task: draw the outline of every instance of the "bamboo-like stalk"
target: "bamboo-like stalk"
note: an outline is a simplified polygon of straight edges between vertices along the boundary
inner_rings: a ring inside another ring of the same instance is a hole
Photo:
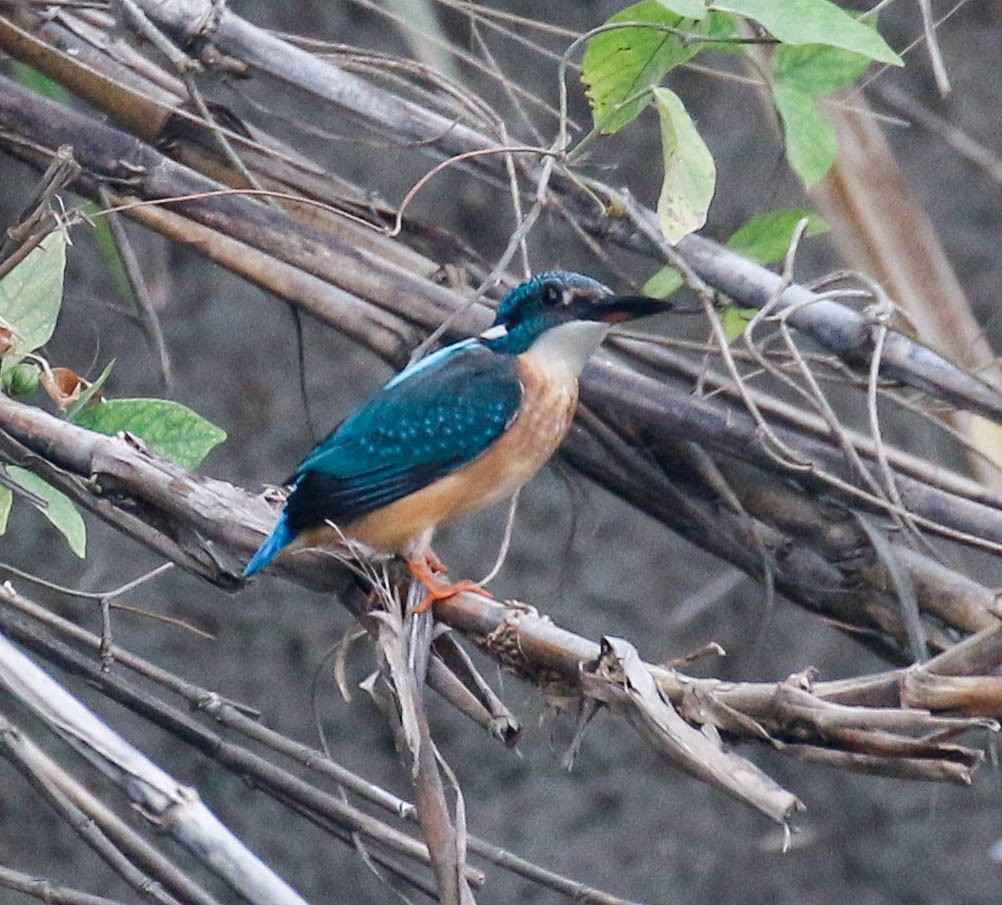
[[[27,616],[93,655],[102,649],[116,663],[178,695],[196,712],[203,713],[214,721],[332,781],[366,801],[399,818],[411,821],[415,819],[414,805],[345,768],[317,750],[280,734],[244,712],[244,708],[222,698],[219,694],[195,685],[116,645],[105,645],[102,638],[61,617],[20,593],[9,584],[0,585],[0,603]],[[631,905],[624,900],[548,870],[476,835],[471,834],[466,837],[470,852],[531,881],[590,905]],[[54,651],[38,645],[38,654],[53,656]],[[22,639],[38,635],[25,625]],[[101,680],[93,663],[87,674]],[[380,853],[370,851],[370,857],[381,863]],[[407,875],[395,865],[390,870],[401,875]],[[193,740],[179,734],[183,741]]]
[[[216,873],[250,903],[305,905],[305,901],[239,842],[200,801],[194,789],[180,784],[107,726],[6,639],[0,635],[0,681],[6,690],[38,715],[94,767],[118,785],[139,811]]]
[[[226,9],[216,12],[208,0],[139,0],[146,14],[182,47],[196,40],[207,40],[225,54],[291,84],[378,132],[448,157],[498,149],[498,142],[492,137],[396,95],[292,46]],[[861,314],[836,302],[820,300],[808,290],[797,285],[782,287],[779,276],[695,234],[681,240],[676,252],[699,277],[745,306],[761,307],[771,303],[789,311],[790,322],[853,366],[868,363],[874,344],[874,327]],[[1002,398],[993,388],[957,367],[927,347],[895,332],[890,335],[882,356],[881,370],[885,375],[995,421],[1002,420]],[[636,230],[624,229],[595,212],[594,195],[612,200],[618,194],[596,180],[552,179],[551,186],[573,209],[583,226],[596,234],[657,255],[657,249]],[[468,160],[472,171],[505,185],[503,155],[481,154]],[[641,217],[657,228],[655,213],[636,207]],[[190,23],[200,22],[201,30],[193,35]],[[529,164],[530,181],[536,173]]]
[[[390,263],[380,264],[375,247],[362,268],[348,244],[326,243],[319,233],[252,199],[216,196],[177,205],[178,211],[138,207],[145,221],[175,237],[183,236],[233,268],[281,292],[314,313],[369,344],[383,356],[399,361],[414,327],[428,329],[441,321],[444,306],[457,304],[454,295]],[[854,490],[853,475],[839,448],[810,426],[778,423],[770,429],[801,457],[809,473],[788,469],[762,441],[760,425],[734,400],[693,398],[689,389],[655,381],[606,361],[590,365],[583,380],[582,398],[613,434],[643,439],[644,447],[673,462],[679,478],[691,467],[673,453],[680,435],[712,452],[750,462],[776,475],[777,486],[798,480],[810,497],[817,496],[812,474],[829,473],[841,483],[827,491],[851,510],[855,505],[879,512],[881,503]],[[632,461],[621,482],[612,480],[593,440],[576,428],[565,447],[566,456],[589,475],[752,574],[762,576],[762,558],[746,540],[750,524],[721,512],[711,532],[685,518],[685,509],[668,505],[647,492],[649,477],[637,481],[637,475],[650,469],[641,453],[627,452]],[[926,529],[996,550],[1002,540],[1002,513],[993,496],[935,474],[927,482],[912,468],[894,477],[902,501]],[[107,128],[97,129],[86,120],[11,87],[8,110],[13,126],[31,124],[39,140],[62,142],[67,128],[91,149],[84,161],[90,175],[111,155],[128,156],[129,140]],[[776,572],[780,589],[807,607],[827,612],[840,623],[853,623],[852,613],[872,609],[873,602],[847,612],[845,586],[857,587],[858,571],[847,582],[821,549],[785,559]],[[145,189],[159,199],[192,191],[218,191],[220,186],[145,150],[138,158],[159,174]],[[864,623],[901,645],[896,614],[864,618]],[[466,312],[452,326],[457,333],[476,329],[485,322],[483,309]],[[878,602],[884,586],[879,582],[863,586],[877,592]],[[329,284],[334,278],[350,285],[347,290]],[[830,588],[835,596],[823,603],[824,588]],[[749,484],[752,490],[765,478],[760,475]],[[887,462],[906,461],[892,452]],[[217,230],[242,236],[237,241]]]
[[[403,141],[413,141],[445,155],[465,154],[499,147],[493,138],[395,95],[256,28],[227,9],[216,15],[207,0],[144,1],[140,4],[148,16],[184,45],[194,39],[189,30],[191,21],[203,22],[206,33],[221,51],[280,78],[349,113],[382,134],[390,134]],[[762,307],[768,304],[789,312],[789,321],[853,366],[864,366],[873,350],[873,325],[852,309],[831,300],[822,300],[802,286],[782,286],[779,276],[694,234],[681,240],[677,252],[694,273],[744,306]],[[959,407],[996,421],[1002,419],[1002,400],[995,389],[957,367],[927,347],[891,331],[882,353],[881,370],[890,379],[897,379]],[[612,198],[617,194],[599,182],[553,179],[553,188],[572,204],[587,229],[638,246],[637,234],[595,218],[592,196],[582,195],[582,184],[599,196]],[[501,158],[489,154],[471,159],[472,170],[499,182],[505,180]],[[633,205],[639,217],[656,225],[653,213]],[[640,248],[653,252],[650,241],[638,241]]]
[[[749,389],[735,373],[727,380],[672,367],[661,350],[630,340],[630,354],[651,376],[602,360],[585,373],[582,410],[563,453],[578,469],[684,535],[861,638],[886,656],[904,663],[910,649],[934,659],[912,669],[821,685],[802,675],[780,683],[724,684],[641,663],[624,641],[584,639],[513,607],[465,594],[438,606],[435,613],[505,667],[552,690],[613,707],[662,755],[783,822],[797,801],[729,752],[693,742],[699,734],[777,745],[789,757],[902,778],[968,782],[980,753],[945,741],[963,730],[996,727],[991,718],[1001,713],[997,609],[991,589],[937,562],[929,550],[888,541],[871,516],[889,513],[917,544],[936,534],[989,551],[1002,551],[1002,499],[879,442],[845,432],[829,418],[797,416]],[[76,184],[86,194],[109,190],[130,216],[202,252],[345,332],[396,365],[425,333],[447,320],[449,338],[479,330],[490,315],[436,282],[436,271],[460,245],[427,258],[379,229],[390,211],[343,184],[326,183],[321,172],[265,136],[201,121],[184,111],[182,83],[132,56],[125,69],[105,70],[104,53],[61,15],[47,21],[27,14],[23,4],[0,1],[0,45],[82,89],[91,100],[126,107],[116,118],[142,140],[3,83],[0,93],[0,146],[42,168],[59,143],[74,143],[83,172]],[[1002,421],[1002,397],[989,386],[877,319],[794,284],[693,235],[671,250],[660,241],[651,213],[597,180],[576,180],[559,148],[520,156],[511,169],[514,196],[552,196],[580,230],[678,263],[697,288],[703,280],[745,306],[756,306],[811,337],[859,377],[857,388],[875,396],[877,375],[920,389],[928,398]],[[98,437],[0,397],[0,454],[31,466],[116,527],[219,586],[236,587],[238,567],[219,555],[245,556],[271,518],[267,506],[234,487],[189,475],[114,439]],[[297,49],[205,0],[137,0],[139,6],[185,50],[229,55],[226,66],[251,66],[306,91],[381,134],[414,142],[436,155],[479,154],[463,160],[467,171],[495,186],[509,178],[499,143],[479,122],[454,120]],[[467,901],[480,876],[465,872],[424,723],[416,705],[409,735],[421,809],[439,887],[449,902]],[[226,764],[272,782],[272,792],[323,826],[336,822],[330,802],[226,748]],[[348,580],[323,551],[281,560],[276,571],[306,585],[343,590]],[[270,185],[330,202],[340,209],[312,213],[283,198],[283,208],[224,190],[265,176]],[[471,689],[433,658],[428,681],[450,682],[457,705]],[[494,704],[482,695],[467,710],[484,724]],[[619,222],[597,212],[596,197],[629,214]],[[425,671],[418,668],[409,698],[419,701]],[[58,42],[80,38],[83,54],[64,52]],[[171,146],[174,160],[153,149],[154,140]],[[473,274],[478,264],[460,250],[461,263]],[[89,17],[98,36],[110,19]],[[692,397],[693,386],[713,391],[709,398]]]
[[[53,884],[46,880],[4,867],[0,866],[0,885],[18,892],[30,895],[49,905],[126,905],[120,900],[116,900]]]
[[[130,886],[158,905],[220,905],[219,900],[211,895],[159,852],[81,783],[49,756],[18,727],[0,717],[0,750],[29,780],[41,796],[88,845]]]
[[[98,437],[27,407],[0,399],[0,424],[12,429],[63,464],[76,460],[85,473],[103,475],[122,492],[158,507],[150,519],[159,524],[183,523],[199,527],[183,534],[217,550],[228,544],[251,550],[255,542],[244,518],[254,524],[264,508],[260,501],[221,482],[195,478],[114,438]],[[494,659],[528,679],[575,690],[581,664],[598,659],[599,645],[560,629],[544,619],[529,616],[484,598],[466,594],[437,604],[436,617],[471,638]],[[687,689],[700,688],[732,709],[740,709],[754,722],[723,727],[755,741],[773,735],[782,739],[788,725],[805,726],[800,714],[796,718],[777,704],[776,685],[730,687],[710,680],[705,685],[674,672],[654,669],[653,674],[662,692],[678,705],[684,701]],[[816,707],[819,718],[844,721],[848,716],[825,703],[828,697],[841,704],[901,706],[901,700],[894,696],[901,673],[818,686]],[[996,623],[930,661],[924,668],[929,675],[951,674],[986,675],[1002,662],[1002,651],[992,640],[1002,636]],[[284,575],[309,586],[330,588],[343,582],[326,551],[306,552],[279,562],[276,567]],[[983,725],[978,722],[939,722],[946,718],[912,714],[931,732]],[[883,729],[884,714],[855,711],[852,718]],[[90,459],[64,448],[74,438],[90,446]],[[818,724],[817,742],[830,737],[831,725]],[[884,759],[884,768],[893,775],[893,758]],[[12,411],[20,413],[18,420],[3,416]]]

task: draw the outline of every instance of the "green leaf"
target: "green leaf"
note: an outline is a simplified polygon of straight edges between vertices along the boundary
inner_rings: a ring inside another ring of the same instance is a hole
[[[36,93],[55,101],[68,105],[72,103],[72,96],[69,91],[60,84],[32,67],[19,61],[11,61],[9,65],[13,76],[20,84]]]
[[[787,156],[791,166],[808,189],[822,178],[828,171],[837,153],[837,140],[834,128],[828,119],[818,107],[812,97],[782,82],[775,82],[772,86],[773,96],[783,124]]]
[[[696,20],[702,19],[707,14],[705,0],[658,0],[659,4],[679,16]]]
[[[674,267],[666,266],[653,275],[644,285],[642,291],[644,295],[656,298],[664,298],[676,291],[684,285],[684,281],[680,273]]]
[[[3,357],[1,373],[6,373],[23,359],[24,354],[38,349],[51,338],[62,302],[66,239],[62,232],[57,231],[50,234],[0,281],[0,316],[14,331],[14,351]]]
[[[814,96],[827,94],[847,85],[855,83],[868,67],[869,61],[866,56],[830,46],[812,44],[797,46],[780,45],[771,57],[775,77],[772,85],[773,95],[784,125],[788,160],[808,188],[823,177],[830,167],[838,150],[834,129],[827,117],[814,100]]]
[[[665,174],[657,206],[657,211],[662,231],[667,241],[674,244],[704,224],[714,192],[716,174],[714,161],[678,96],[667,88],[655,88],[653,94],[660,118]]]
[[[757,313],[757,309],[728,307],[721,316],[721,322],[725,336],[729,344],[733,343],[742,334],[753,317]]]
[[[201,416],[181,404],[169,400],[137,398],[112,400],[84,409],[78,414],[75,424],[108,435],[114,435],[120,431],[127,431],[141,438],[156,452],[186,469],[195,469],[211,450],[226,439],[225,432]]]
[[[115,363],[115,359],[111,360],[98,377],[91,385],[81,392],[79,398],[68,406],[64,414],[65,419],[71,422],[75,422],[80,411],[84,409],[101,389],[111,373]]]
[[[644,22],[656,27],[626,26],[599,33],[590,40],[582,61],[582,79],[591,108],[595,129],[604,135],[614,133],[637,117],[652,100],[646,89],[659,84],[669,71],[692,58],[699,49],[698,45],[685,46],[680,36],[664,30],[670,28],[691,32],[703,31],[698,23],[675,14],[654,0],[644,0],[621,11],[610,18],[606,24],[621,22]]]
[[[85,214],[96,214],[92,221],[93,226],[92,233],[104,257],[109,271],[118,292],[125,298],[134,298],[134,291],[128,277],[119,246],[111,229],[109,217],[99,215],[104,212],[102,207],[90,201],[84,201],[81,205]]]
[[[0,485],[0,535],[3,535],[6,531],[13,500],[13,493],[8,487]]]
[[[86,554],[86,529],[83,519],[70,499],[64,494],[30,471],[16,466],[7,466],[7,472],[11,479],[24,488],[45,500],[49,504],[44,508],[38,509],[65,537],[72,551],[80,558],[84,558]]]
[[[816,235],[828,232],[829,226],[825,220],[812,211],[804,209],[784,209],[771,212],[754,218],[734,234],[726,244],[728,248],[759,264],[769,264],[783,259],[786,255],[793,232],[799,222],[805,218],[809,221],[804,235]],[[755,315],[757,309],[729,307],[723,313],[721,319],[724,332],[728,342],[734,342],[744,331],[748,323]]]
[[[869,58],[864,55],[824,45],[812,44],[808,45],[781,45],[775,48],[771,62],[776,80],[783,81],[802,92],[813,95],[828,94],[842,87],[853,84],[865,73],[870,64]]]
[[[874,60],[902,67],[903,62],[876,31],[827,0],[718,0],[711,4],[711,8],[732,13],[757,21],[779,41],[789,44],[823,44],[862,54]]]
[[[720,40],[701,42],[699,48],[700,52],[712,51],[746,55],[746,48],[744,44],[736,39],[742,37],[735,18],[732,14],[716,11],[711,11],[706,21],[706,37]]]
[[[808,236],[823,234],[829,230],[829,225],[825,220],[812,211],[804,209],[783,209],[755,217],[733,235],[726,244],[728,248],[759,264],[768,264],[783,260],[786,256],[793,233],[798,223],[805,218],[809,221],[805,233]]]
[[[829,224],[816,213],[807,209],[783,209],[764,214],[752,219],[733,235],[726,244],[728,248],[759,264],[767,264],[782,260],[786,254],[796,225],[805,217],[809,221],[805,232],[806,236],[820,235],[829,231]],[[684,285],[684,279],[674,267],[666,266],[649,278],[642,288],[643,295],[659,298],[666,298]],[[725,328],[739,326],[727,310],[724,315]],[[746,314],[742,316],[745,321],[752,315]],[[743,311],[747,309],[733,309]]]

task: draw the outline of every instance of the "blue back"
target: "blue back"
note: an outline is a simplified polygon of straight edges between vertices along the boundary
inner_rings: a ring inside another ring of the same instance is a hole
[[[278,523],[243,572],[246,577],[266,566],[297,534],[330,521],[344,527],[360,517],[418,491],[477,457],[502,435],[517,414],[523,397],[516,360],[546,329],[567,320],[570,312],[561,310],[564,290],[574,290],[586,297],[601,298],[612,294],[605,286],[580,274],[552,271],[537,276],[507,293],[500,303],[495,324],[507,327],[501,336],[488,340],[472,339],[449,346],[421,360],[391,379],[376,396],[339,426],[303,460],[294,475],[294,486]]]
[[[342,525],[417,491],[476,457],[498,439],[518,412],[522,396],[516,357],[494,353],[474,339],[451,346],[413,365],[389,382],[373,399],[346,420],[306,457],[295,473],[295,486],[287,501],[284,516],[292,535],[330,520]]]

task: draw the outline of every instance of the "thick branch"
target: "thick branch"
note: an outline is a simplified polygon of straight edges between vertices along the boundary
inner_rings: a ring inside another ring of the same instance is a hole
[[[250,552],[257,539],[250,525],[262,523],[263,503],[226,484],[188,475],[119,439],[98,437],[34,409],[0,398],[0,425],[17,426],[20,441],[45,447],[54,460],[96,476],[98,485],[112,485],[131,508],[151,505],[159,523],[212,547],[218,564],[220,550]],[[550,622],[467,593],[437,605],[437,618],[471,638],[494,659],[527,679],[580,694],[580,664],[599,659],[598,645],[555,627]],[[694,680],[673,671],[651,668],[660,690],[684,711],[688,694],[699,688],[700,699],[720,702],[708,710],[720,730],[751,740],[778,739],[823,746],[832,743],[832,725],[848,724],[884,731],[887,711],[852,708],[851,716],[814,694],[810,707],[791,711],[773,685],[732,687],[710,680]],[[331,588],[345,580],[323,550],[281,559],[276,567],[288,577],[306,585]],[[984,725],[980,722],[947,720],[912,711],[908,716],[909,726],[927,734]],[[1002,652],[980,640],[965,658],[960,660],[985,675],[1002,662]],[[860,682],[858,700],[863,701],[888,684],[886,678],[876,677],[872,682]],[[949,754],[934,747],[924,753],[934,761]],[[881,764],[893,776],[895,757],[885,757]],[[858,749],[859,739],[847,737],[837,744]],[[936,659],[926,669],[931,676],[943,668]],[[853,701],[851,690],[842,690],[841,705]],[[994,638],[994,626],[973,637]],[[199,525],[198,532],[181,530],[186,526]],[[744,714],[743,720],[728,716],[736,712]],[[967,769],[977,761],[968,757]]]

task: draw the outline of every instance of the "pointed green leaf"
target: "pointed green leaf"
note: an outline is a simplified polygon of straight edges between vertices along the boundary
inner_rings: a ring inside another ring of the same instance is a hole
[[[86,554],[86,529],[83,519],[70,499],[64,494],[30,471],[16,466],[8,466],[7,473],[16,483],[45,500],[49,504],[44,508],[38,509],[65,537],[72,551],[80,558],[84,558]]]
[[[732,344],[742,334],[753,317],[757,313],[757,309],[728,307],[721,315],[721,322],[728,344]]]
[[[828,94],[838,89],[855,83],[866,71],[870,64],[869,58],[864,55],[824,45],[811,44],[807,45],[779,45],[774,51],[771,62],[775,78],[804,93],[815,95]]]
[[[121,431],[127,431],[141,438],[156,452],[186,469],[195,469],[211,450],[226,439],[225,432],[201,416],[181,404],[169,400],[136,398],[106,401],[82,410],[76,418],[76,424],[109,436]]]
[[[610,18],[607,24],[622,22],[647,22],[655,27],[626,26],[599,33],[589,41],[582,63],[582,79],[592,111],[595,129],[604,134],[614,133],[637,117],[652,100],[646,89],[659,84],[669,71],[692,58],[699,49],[698,45],[685,46],[681,37],[663,29],[670,28],[688,32],[702,31],[700,24],[671,12],[655,0],[645,0],[621,11]]]
[[[783,260],[787,253],[794,230],[799,222],[805,218],[809,221],[804,235],[809,236],[823,234],[830,229],[826,221],[814,212],[806,209],[784,209],[770,212],[752,219],[734,234],[726,243],[728,248],[759,264],[768,264]]]
[[[787,154],[790,164],[808,189],[826,175],[837,153],[837,140],[834,128],[810,95],[801,92],[783,82],[776,82],[772,85],[773,97],[782,120]]]
[[[902,67],[903,62],[876,31],[827,0],[718,0],[711,4],[711,8],[736,14],[756,21],[780,41],[789,44],[825,44],[862,54],[874,60]]]
[[[678,96],[667,88],[656,88],[653,93],[660,120],[665,174],[657,206],[659,221],[666,240],[673,244],[705,224],[709,205],[713,197],[716,173],[713,159]]]
[[[13,493],[8,487],[0,486],[0,535],[3,535],[6,531],[13,500]]]
[[[79,398],[68,406],[64,414],[65,419],[74,423],[79,412],[85,408],[100,391],[113,369],[115,362],[113,358],[95,381],[80,394]]]
[[[3,358],[2,364],[3,374],[21,362],[24,354],[38,349],[51,338],[62,302],[66,239],[62,232],[56,231],[49,235],[0,281],[0,323],[5,323],[14,330],[14,351]]]
[[[642,291],[644,295],[656,298],[664,298],[676,291],[684,285],[684,281],[680,273],[673,267],[667,266],[655,273],[644,285]]]
[[[705,0],[658,0],[659,4],[679,16],[695,20],[701,19],[707,14]]]

